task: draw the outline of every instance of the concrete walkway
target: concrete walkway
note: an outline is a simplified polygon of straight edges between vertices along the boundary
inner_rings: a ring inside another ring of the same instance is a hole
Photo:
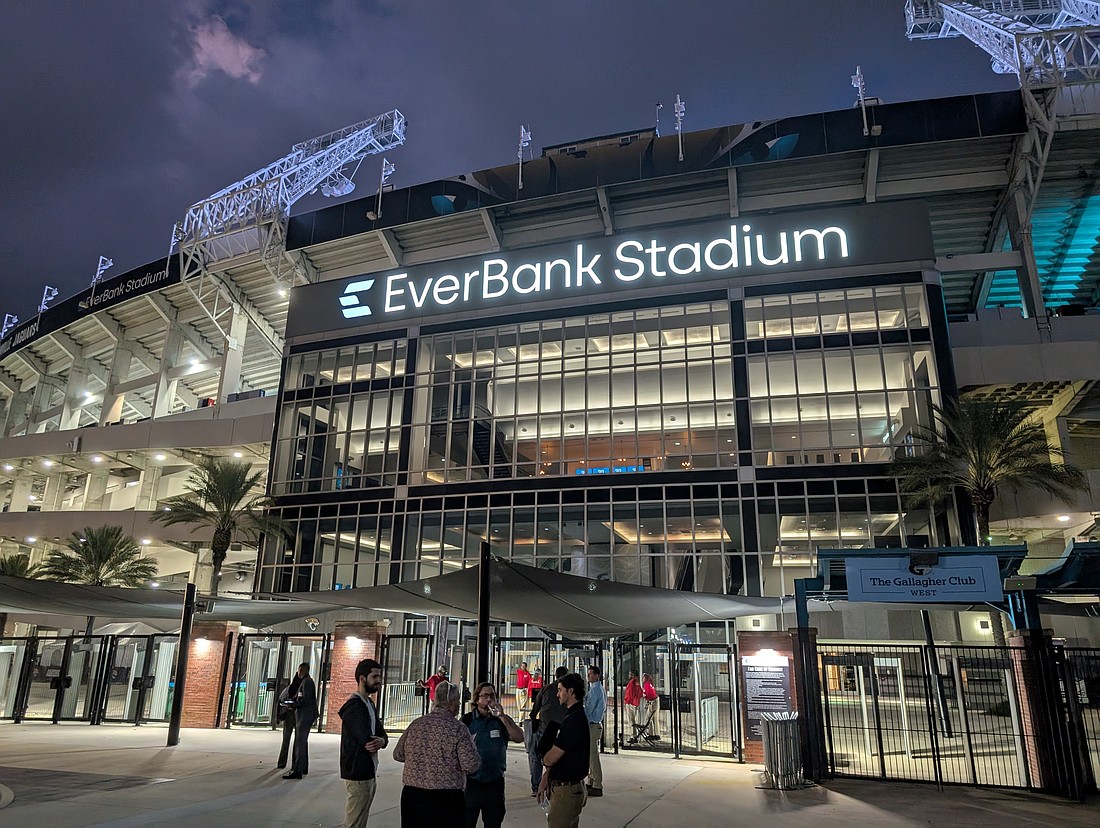
[[[206,828],[261,826],[341,826],[345,791],[338,775],[338,737],[314,734],[310,739],[311,772],[304,781],[283,781],[274,765],[279,735],[267,730],[184,730],[178,748],[165,748],[165,728],[0,723],[0,826],[112,826],[185,825]],[[763,824],[770,828],[854,828],[860,826],[1095,826],[1100,825],[1100,800],[1078,805],[1032,794],[959,788],[937,791],[933,786],[841,780],[801,791],[781,792],[758,789],[759,775],[751,766],[650,756],[604,756],[605,797],[588,801],[581,824],[598,828],[695,828]],[[528,794],[526,756],[517,750],[509,755],[507,825],[532,828],[544,823],[543,811]],[[387,752],[383,753],[378,793],[369,823],[373,826],[399,826],[400,767]]]

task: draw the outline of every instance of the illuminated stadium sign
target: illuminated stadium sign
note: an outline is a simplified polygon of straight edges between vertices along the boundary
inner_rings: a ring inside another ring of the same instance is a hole
[[[292,297],[286,334],[290,337],[327,332],[344,327],[487,310],[555,299],[570,304],[644,288],[695,289],[707,281],[782,273],[790,274],[843,267],[932,260],[934,252],[926,207],[919,201],[834,209],[810,213],[745,216],[720,222],[652,229],[641,232],[427,264],[296,289]]]
[[[90,313],[107,309],[133,298],[155,291],[179,281],[179,262],[177,257],[170,257],[142,266],[111,279],[104,280],[52,307],[16,328],[0,342],[0,358],[51,333],[62,329]]]

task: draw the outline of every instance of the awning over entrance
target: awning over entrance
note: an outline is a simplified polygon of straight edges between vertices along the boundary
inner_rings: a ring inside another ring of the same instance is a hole
[[[38,615],[91,616],[104,619],[168,619],[178,621],[181,617],[184,593],[158,589],[137,589],[80,585],[33,579],[0,576],[0,612]],[[330,610],[331,606],[300,600],[251,600],[217,597],[212,611],[195,616],[204,620],[235,620],[252,627],[265,627]]]
[[[729,620],[741,616],[790,612],[793,626],[794,599],[747,597],[681,591],[586,578],[494,559],[491,563],[491,616],[496,620],[523,623],[562,633],[614,636],[698,622]],[[341,606],[476,619],[478,600],[478,566],[435,577],[383,586],[309,593],[312,600]]]

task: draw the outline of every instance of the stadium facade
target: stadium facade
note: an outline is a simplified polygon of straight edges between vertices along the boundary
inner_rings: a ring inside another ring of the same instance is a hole
[[[98,284],[9,332],[0,345],[0,531],[4,553],[40,557],[84,525],[119,523],[156,554],[164,587],[209,577],[209,553],[188,529],[151,523],[160,501],[181,491],[197,457],[234,456],[269,471],[268,488],[294,532],[293,544],[232,550],[223,583],[242,594],[296,593],[399,583],[471,567],[484,540],[505,560],[603,580],[689,591],[761,597],[792,594],[794,580],[814,574],[817,549],[966,545],[976,541],[965,502],[932,515],[901,500],[887,463],[911,450],[915,428],[931,424],[932,406],[959,392],[1022,401],[1069,456],[1100,483],[1097,380],[1100,376],[1098,134],[1095,115],[1061,118],[1038,182],[1025,181],[1031,125],[1019,92],[872,106],[876,130],[867,135],[857,109],[686,133],[662,139],[647,130],[546,149],[519,172],[513,165],[392,191],[291,218],[286,255],[299,280],[288,292],[255,256],[227,262],[218,275],[231,302],[229,316],[215,321],[181,281],[176,255]],[[993,514],[993,543],[1028,545],[1024,571],[1045,569],[1075,540],[1096,535],[1096,501],[1087,493],[1070,505],[1023,491],[1002,496]],[[821,634],[862,639],[920,639],[910,613],[883,612],[822,619]],[[949,640],[982,642],[984,613],[962,614],[936,634]],[[1095,620],[1069,617],[1050,621],[1067,640],[1096,640]],[[730,622],[680,633],[695,640],[729,640]],[[783,626],[783,617],[767,615],[750,622],[765,630]],[[393,619],[408,632],[423,628],[418,618]]]

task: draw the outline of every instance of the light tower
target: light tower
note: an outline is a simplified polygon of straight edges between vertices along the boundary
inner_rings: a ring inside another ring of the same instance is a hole
[[[989,54],[994,72],[1017,75],[1029,123],[1028,132],[1018,141],[1011,172],[1013,178],[1002,212],[1014,244],[1021,253],[1025,265],[1017,271],[1025,314],[1041,318],[1047,316],[1033,250],[1031,221],[1040,184],[1059,119],[1096,117],[1100,110],[1100,0],[907,0],[905,6],[908,39],[966,38]],[[986,284],[988,273],[979,280]]]
[[[352,179],[362,158],[400,146],[405,140],[406,120],[400,111],[394,110],[292,146],[292,151],[279,160],[191,206],[173,232],[171,253],[179,256],[182,282],[224,337],[231,339],[227,320],[239,303],[237,296],[217,274],[232,266],[258,257],[273,277],[276,289],[284,292],[294,281],[310,281],[305,260],[291,258],[286,249],[286,230],[291,206],[302,196],[320,190],[325,196],[343,196],[355,189]]]

